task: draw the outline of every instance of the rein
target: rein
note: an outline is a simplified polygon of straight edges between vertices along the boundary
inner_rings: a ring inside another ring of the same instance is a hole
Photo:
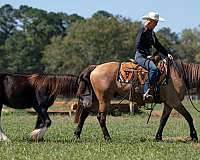
[[[152,104],[154,103],[151,104],[151,109],[149,110],[151,110],[149,114],[148,120],[147,120],[146,124],[148,124],[151,116],[154,108],[156,104],[157,103]]]
[[[131,89],[122,99],[118,104],[118,105],[122,103],[127,97],[127,96],[131,94]],[[120,97],[122,97],[121,94]]]
[[[128,93],[124,96],[120,96],[122,95],[119,96],[123,99],[118,103],[118,105],[122,103],[128,96],[129,94],[129,102],[130,100],[133,104],[133,93],[132,95],[133,91],[134,81],[130,81],[132,82],[131,85],[129,92],[126,92]]]

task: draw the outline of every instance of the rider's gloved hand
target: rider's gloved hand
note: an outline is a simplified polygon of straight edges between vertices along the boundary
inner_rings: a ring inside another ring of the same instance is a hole
[[[146,57],[148,58],[146,59],[151,59],[152,57],[152,55],[150,55]]]
[[[171,54],[173,51],[173,49],[169,49],[167,50],[168,54],[167,57],[171,60],[173,60],[173,56]]]
[[[171,60],[173,60],[173,56],[170,54],[168,54],[168,58]]]

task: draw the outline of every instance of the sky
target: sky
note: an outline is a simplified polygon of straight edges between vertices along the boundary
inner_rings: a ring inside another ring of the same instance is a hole
[[[138,1],[132,0],[0,0],[0,6],[7,4],[11,5],[15,8],[19,8],[20,5],[27,5],[36,8],[42,9],[47,11],[60,12],[64,12],[68,14],[72,14],[75,13],[81,16],[86,18],[90,18],[93,14],[100,10],[103,10],[113,14],[114,15],[120,15],[124,17],[129,18],[134,21],[137,20],[141,20],[141,17],[146,14],[150,11],[156,11],[167,20],[158,24],[157,29],[164,27],[170,27],[173,32],[180,33],[183,29],[190,28],[198,27],[200,24],[200,0],[136,0]]]

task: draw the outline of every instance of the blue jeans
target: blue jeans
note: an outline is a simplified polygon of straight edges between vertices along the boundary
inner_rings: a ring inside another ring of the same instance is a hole
[[[142,54],[137,51],[135,55],[135,58],[136,62],[149,71],[148,80],[145,82],[144,87],[144,94],[152,84],[154,84],[155,81],[159,74],[159,72],[156,66],[152,60],[145,58]]]

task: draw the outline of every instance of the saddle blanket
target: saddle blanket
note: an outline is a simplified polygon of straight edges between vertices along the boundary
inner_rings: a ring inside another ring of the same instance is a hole
[[[120,65],[119,69],[118,80],[123,83],[130,83],[134,80],[140,80],[138,81],[143,85],[146,80],[148,76],[148,71],[140,66],[140,65],[137,64],[132,62],[122,62]]]

